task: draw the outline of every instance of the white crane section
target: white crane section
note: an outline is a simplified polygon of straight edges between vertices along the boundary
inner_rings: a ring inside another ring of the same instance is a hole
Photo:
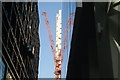
[[[59,10],[59,12],[56,16],[56,58],[60,53],[61,48],[62,50],[62,44],[61,46],[62,40],[61,41],[62,35],[62,33],[61,35],[62,31],[62,10]]]
[[[60,9],[58,14],[56,14],[56,50],[55,57],[56,65],[55,70],[56,78],[61,78],[61,71],[62,57],[62,38],[61,40],[62,36],[62,33],[61,35],[62,31],[62,9],[61,11]]]

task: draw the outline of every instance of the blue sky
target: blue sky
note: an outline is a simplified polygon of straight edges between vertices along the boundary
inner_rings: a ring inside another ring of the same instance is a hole
[[[47,17],[49,21],[51,29],[51,30],[53,37],[53,38],[55,42],[56,32],[56,15],[58,12],[58,10],[62,9],[63,11],[62,15],[63,14],[62,18],[63,16],[63,24],[61,24],[65,27],[63,27],[63,31],[66,26],[67,28],[67,25],[66,24],[69,18],[70,12],[71,14],[73,10],[74,13],[75,9],[75,4],[72,4],[73,9],[69,7],[72,6],[68,4],[70,3],[53,2],[40,2],[38,3],[39,5],[39,16],[40,22],[39,26],[40,40],[40,53],[39,60],[40,58],[39,63],[39,73],[38,77],[41,78],[54,78],[54,69],[55,65],[54,67],[53,55],[50,47],[50,43],[49,41],[47,32],[44,18],[42,15],[42,12],[47,12]],[[65,77],[67,69],[66,70],[67,65],[66,67],[67,64],[66,63],[68,59],[69,53],[68,55],[69,51],[69,48],[71,47],[68,47],[68,51],[67,49],[66,53],[64,57],[63,66],[63,77]],[[69,44],[70,42],[70,38],[68,42]],[[64,36],[64,33],[63,34]]]

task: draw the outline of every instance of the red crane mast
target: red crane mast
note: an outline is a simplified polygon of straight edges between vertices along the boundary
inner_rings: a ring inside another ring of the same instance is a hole
[[[44,17],[46,25],[48,35],[50,43],[51,49],[53,54],[55,54],[55,46],[53,38],[50,27],[49,22],[46,15],[48,13],[44,12],[42,14]]]

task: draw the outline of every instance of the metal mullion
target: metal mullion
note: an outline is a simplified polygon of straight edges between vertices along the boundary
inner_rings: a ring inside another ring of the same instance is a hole
[[[9,67],[10,72],[14,78],[16,80],[16,79],[8,63],[3,54],[1,52],[2,56],[2,57],[7,65],[8,69]]]
[[[35,72],[33,70],[34,68],[32,64],[31,65],[31,60],[28,60],[29,64],[31,67],[32,71],[35,77]]]
[[[24,62],[23,61],[23,60],[18,47],[16,41],[15,36],[14,39],[18,52],[21,60],[26,73],[27,74],[27,73]],[[11,31],[13,36],[14,36],[13,32]],[[27,76],[28,76],[29,75],[27,75]]]
[[[19,49],[16,42],[16,39],[14,37],[15,44],[17,48],[19,55],[20,58],[22,62],[26,75],[28,76],[26,72],[26,67],[25,69],[24,63],[21,56]],[[12,30],[11,32],[13,33]]]
[[[22,30],[20,29],[22,29],[19,22],[17,20],[18,26],[19,24],[20,33],[23,38],[22,37],[23,42],[25,42],[24,40],[25,36],[24,38],[24,33],[22,33]]]
[[[20,18],[20,14],[18,9],[17,6],[16,6],[19,17],[19,18],[21,25],[22,26],[23,26],[22,22]],[[25,38],[25,33],[22,27],[21,28],[24,36],[24,40]]]
[[[19,49],[17,45],[15,37],[12,31],[13,30],[9,30],[11,31],[14,38],[14,40],[16,44],[17,49],[21,60],[26,73],[28,78],[30,77],[28,75],[26,69],[21,56]],[[9,21],[6,15],[7,21],[8,23],[11,28],[11,26]],[[3,8],[4,8],[4,7],[3,6]]]
[[[21,26],[21,30],[23,33],[23,37],[25,40],[25,33],[22,27]],[[23,26],[22,22],[20,18],[21,17],[19,17],[21,25],[22,26]]]
[[[30,61],[32,69],[32,70],[35,76],[35,72],[33,70],[34,68],[32,64],[31,59]]]
[[[19,80],[20,77],[17,72],[15,67],[10,57],[10,55],[9,55],[7,50],[4,44],[4,42],[2,42],[4,48],[10,61],[10,62],[12,65],[15,71],[18,78]]]
[[[18,24],[19,26],[21,35],[22,35],[25,40],[25,36],[23,32],[23,36],[22,33],[23,29],[21,32],[22,27],[21,29],[20,23]],[[15,7],[14,10],[16,15],[17,15],[16,12]],[[18,17],[20,21],[21,21],[20,18],[21,17]],[[25,41],[23,40],[22,38],[23,42]],[[17,22],[18,22],[18,21],[17,20]]]
[[[28,63],[29,63],[31,69],[32,69],[32,67],[31,68],[30,61],[28,60]],[[28,58],[29,59],[29,58]]]
[[[18,54],[17,56],[16,52],[14,48],[14,45],[12,43],[10,38],[10,42],[13,48],[13,50],[17,59],[18,63],[19,63],[20,67],[22,67],[18,58]],[[23,74],[24,74],[23,68],[22,70]],[[24,75],[24,77],[25,77],[25,76]]]
[[[21,31],[21,28],[19,28],[21,36],[22,36],[22,40],[24,44],[24,38]],[[20,27],[19,23],[18,26],[19,27]]]

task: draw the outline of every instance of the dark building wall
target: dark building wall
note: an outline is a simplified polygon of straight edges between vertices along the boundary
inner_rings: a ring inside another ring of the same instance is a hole
[[[97,51],[98,57],[97,56],[98,60],[99,68],[98,66],[100,78],[113,78],[112,62],[111,57],[110,45],[109,34],[108,19],[107,20],[108,16],[107,11],[107,5],[108,7],[107,3],[95,3],[95,9],[96,7],[95,12],[96,26],[97,32],[96,37],[97,35],[97,47],[98,47]],[[98,27],[100,27],[100,32],[98,31]]]
[[[119,75],[118,68],[119,53],[117,48],[113,40],[113,36],[115,38],[119,45],[119,27],[120,29],[119,22],[119,14],[118,10],[116,15],[116,11],[113,11],[113,9],[110,5],[110,13],[108,10],[108,4],[107,2],[103,2],[97,3],[97,2],[95,3],[83,3],[83,7],[76,8],[76,12],[75,16],[73,33],[71,45],[70,55],[69,60],[68,69],[67,78],[79,78],[85,80],[83,79],[88,78],[91,80],[94,78],[98,80],[105,80],[103,79],[113,80],[117,79],[118,75]]]
[[[2,41],[3,39],[2,45],[2,49],[3,59],[5,62],[7,67],[7,71],[6,75],[8,79],[9,74],[13,79],[20,80],[22,79],[23,80],[25,79],[34,80],[32,79],[37,80],[38,76],[38,70],[39,52],[39,47],[40,43],[39,42],[38,27],[39,23],[38,10],[38,4],[34,2],[11,2],[7,3],[2,3],[2,23]]]
[[[75,19],[74,22],[73,35],[71,45],[70,56],[69,60],[68,69],[67,78],[81,78],[79,79],[89,78],[89,58],[91,59],[93,63],[91,64],[95,64],[97,63],[96,56],[97,56],[96,53],[96,34],[94,34],[95,32],[94,17],[93,10],[94,12],[94,7],[93,3],[83,3],[83,7],[82,8],[78,7],[76,9]],[[94,55],[93,59],[90,58],[89,55],[91,56]]]
[[[118,43],[119,45],[119,21],[118,23],[119,19],[119,12],[113,9],[113,4],[111,3],[109,11],[107,7],[108,7],[108,3],[97,3],[95,4],[96,10],[96,24],[99,23],[100,23],[101,31],[100,33],[98,31],[97,35],[98,36],[100,37],[99,33],[100,35],[101,33],[101,37],[100,39],[97,37],[98,50],[99,68],[100,71],[99,72],[101,78],[104,78],[115,79],[113,80],[117,79],[118,75],[118,57],[119,57],[118,53],[119,53],[117,48],[113,40],[114,38]],[[98,27],[98,26],[99,25],[95,26]],[[100,13],[101,12],[103,13]]]

